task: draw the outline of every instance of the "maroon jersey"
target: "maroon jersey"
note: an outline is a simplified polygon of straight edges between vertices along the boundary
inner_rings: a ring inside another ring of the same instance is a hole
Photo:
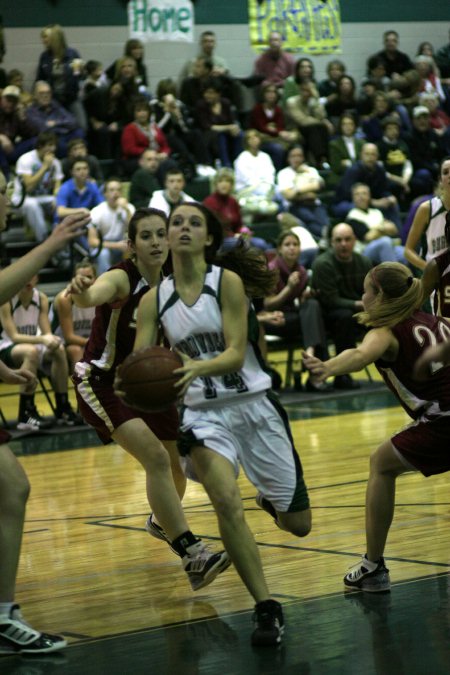
[[[435,294],[435,313],[446,318],[450,318],[450,249],[433,258],[438,267],[439,273],[439,285],[436,293]]]
[[[136,319],[137,309],[141,298],[149,289],[148,283],[141,275],[133,261],[127,260],[112,267],[111,269],[121,269],[127,274],[130,286],[130,295],[122,301],[110,304],[106,303],[97,307],[89,339],[85,347],[82,361],[77,364],[75,371],[79,377],[99,377],[104,383],[113,382],[116,369],[133,350],[136,332]]]
[[[400,348],[395,362],[384,361],[380,359],[375,364],[387,385],[399,400],[406,412],[414,419],[430,420],[445,416],[450,417],[450,366],[435,365],[434,373],[429,379],[423,382],[419,382],[413,379],[412,375],[414,363],[427,347],[441,343],[450,339],[450,323],[439,317],[417,310],[413,315],[395,326],[391,330],[399,342]]]

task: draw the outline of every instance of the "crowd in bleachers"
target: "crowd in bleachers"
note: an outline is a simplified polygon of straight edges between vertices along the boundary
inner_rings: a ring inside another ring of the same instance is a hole
[[[24,90],[24,76],[18,69],[0,73],[0,170],[15,183],[15,193],[23,193],[18,211],[24,218],[31,237],[43,242],[53,225],[70,213],[90,210],[93,218],[83,244],[88,252],[97,249],[100,232],[104,247],[97,261],[98,274],[119,260],[126,250],[127,223],[136,208],[150,205],[168,213],[181,202],[198,199],[197,183],[206,185],[205,203],[223,224],[225,248],[244,238],[266,252],[284,274],[289,294],[280,287],[276,297],[265,302],[263,323],[268,331],[283,334],[269,308],[286,309],[286,318],[298,299],[303,320],[317,309],[302,270],[314,268],[314,260],[321,249],[333,250],[332,226],[346,222],[354,255],[365,254],[374,264],[388,260],[408,261],[404,246],[418,204],[435,192],[444,158],[450,154],[450,43],[436,50],[429,42],[421,43],[411,57],[399,50],[399,36],[394,30],[385,32],[383,49],[376,54],[360,56],[367,61],[367,75],[357,83],[340,59],[329,59],[326,78],[316,82],[312,60],[284,52],[280,33],[271,32],[265,52],[255,60],[252,76],[237,79],[217,52],[214,32],[202,32],[198,57],[185,63],[178,82],[165,78],[151,92],[142,43],[130,38],[113,64],[103,64],[67,44],[62,27],[50,24],[41,31],[43,49],[36,67],[36,80],[31,92]],[[323,328],[317,323],[318,349],[326,349]],[[244,89],[250,88],[255,104],[246,107]],[[293,250],[301,269],[290,260]],[[276,252],[277,233],[282,235]]]

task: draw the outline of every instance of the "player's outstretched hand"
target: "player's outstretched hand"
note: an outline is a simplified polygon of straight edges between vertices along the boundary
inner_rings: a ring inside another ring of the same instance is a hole
[[[173,386],[178,392],[179,399],[182,399],[186,393],[188,388],[193,380],[199,376],[198,370],[201,366],[203,362],[198,360],[191,359],[186,355],[178,350],[174,350],[183,362],[183,366],[174,370],[174,374],[180,375],[180,379]]]
[[[67,286],[64,292],[64,296],[67,297],[70,295],[80,295],[90,287],[96,280],[79,273],[77,273],[72,279]]]
[[[314,377],[315,381],[321,382],[326,380],[329,376],[327,368],[327,364],[316,357],[309,355],[305,352],[302,352],[302,360],[304,365],[307,369]]]
[[[419,358],[414,365],[413,374],[414,379],[421,381],[428,379],[435,372],[446,364],[450,364],[450,340],[448,342],[429,347]]]
[[[90,212],[82,211],[75,213],[68,216],[57,225],[47,239],[45,244],[48,246],[55,252],[63,248],[72,240],[84,234],[86,226],[87,226],[91,219]]]

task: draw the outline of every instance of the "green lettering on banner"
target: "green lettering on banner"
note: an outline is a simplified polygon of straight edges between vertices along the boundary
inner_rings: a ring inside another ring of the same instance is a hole
[[[138,9],[136,0],[134,0],[133,5],[133,31],[137,32],[138,31],[144,32],[146,29],[147,0],[142,0],[142,5],[140,9]],[[139,29],[139,24],[142,26]]]
[[[156,8],[152,8],[148,14],[147,17],[147,21],[148,25],[153,32],[156,32],[160,30],[162,22],[162,19],[160,11]],[[156,17],[157,23],[155,24],[152,17]]]
[[[189,8],[180,8],[178,12],[178,28],[181,32],[185,32],[185,33],[189,32],[190,26],[190,22],[192,14]],[[183,22],[188,22],[187,26],[182,25]]]

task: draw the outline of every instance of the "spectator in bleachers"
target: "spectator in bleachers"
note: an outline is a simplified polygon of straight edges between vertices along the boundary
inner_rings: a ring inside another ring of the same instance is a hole
[[[84,78],[81,85],[81,89],[80,94],[83,101],[89,94],[99,88],[106,88],[108,84],[106,76],[103,70],[103,66],[101,62],[96,60],[88,60],[84,67]]]
[[[33,98],[32,93],[24,89],[24,74],[21,70],[17,69],[13,69],[8,72],[7,77],[7,85],[14,86],[18,88],[20,92],[19,103],[19,109],[24,112],[27,107],[32,103]]]
[[[122,194],[122,184],[118,178],[109,178],[104,184],[104,194],[105,200],[91,210],[91,221],[88,227],[88,244],[90,252],[94,250],[100,245],[99,232],[103,243],[101,251],[96,260],[97,272],[99,276],[113,265],[121,261],[128,248],[127,232],[128,224],[136,209]]]
[[[363,84],[368,80],[374,83],[376,90],[385,92],[389,91],[391,81],[387,74],[384,59],[377,55],[373,55],[367,59],[367,74],[362,83]]]
[[[71,294],[67,295],[65,289],[56,295],[50,309],[49,315],[52,333],[63,341],[69,363],[70,373],[72,373],[77,362],[81,360],[83,352],[91,331],[92,322],[95,315],[95,307],[80,308],[75,305]],[[94,281],[97,275],[95,266],[86,259],[77,264],[74,271],[81,274],[85,277]]]
[[[259,132],[254,129],[249,129],[244,134],[244,149],[234,161],[235,185],[237,196],[242,212],[254,215],[274,215],[280,208],[274,200],[275,192],[275,168],[270,156],[261,150],[261,138]]]
[[[131,175],[138,167],[138,162],[139,158],[146,149],[150,148],[156,150],[158,159],[162,161],[168,158],[171,153],[171,149],[164,133],[157,125],[151,117],[151,111],[148,100],[142,97],[136,101],[134,105],[134,120],[125,126],[122,132],[121,140],[121,144],[123,160],[123,166],[127,175]]]
[[[165,175],[169,168],[175,168],[175,163],[172,166],[171,159],[161,163],[155,150],[148,149],[143,152],[138,161],[140,166],[133,174],[131,178],[129,194],[129,200],[136,208],[147,207],[152,196],[155,191],[163,187]],[[168,168],[163,170],[162,165],[165,165],[170,162]]]
[[[152,196],[148,205],[150,208],[154,208],[164,212],[169,217],[172,211],[181,204],[187,202],[194,202],[194,199],[184,192],[185,182],[185,178],[183,172],[179,169],[174,168],[169,170],[166,174],[165,181],[165,186],[164,190],[158,190],[154,191]]]
[[[234,111],[229,100],[222,97],[220,83],[216,78],[210,78],[204,85],[203,95],[196,107],[196,117],[198,124],[204,135],[210,154],[214,158],[218,158],[222,166],[231,167],[234,160],[242,150],[242,133]]]
[[[449,40],[447,44],[439,48],[436,53],[436,63],[440,70],[441,76],[444,78],[450,78],[450,30],[449,33]]]
[[[133,77],[139,93],[142,95],[148,94],[148,82],[147,71],[144,59],[144,44],[139,40],[131,37],[125,44],[122,58],[128,58],[133,60],[135,68]],[[110,82],[117,81],[122,59],[117,59],[107,69],[105,73]]]
[[[3,89],[0,99],[0,169],[8,179],[10,172],[10,165],[15,164],[18,158],[23,154],[34,148],[38,130],[28,119],[24,119],[19,108],[20,92],[19,88],[13,85],[9,85]]]
[[[68,180],[71,176],[70,172],[72,163],[75,158],[85,158],[89,165],[89,175],[98,185],[102,184],[104,179],[102,169],[99,160],[93,155],[88,153],[87,145],[84,139],[76,138],[68,142],[67,149],[67,156],[61,162],[64,175],[64,180]]]
[[[283,110],[278,104],[279,98],[279,93],[277,87],[273,84],[267,84],[262,88],[261,95],[261,102],[255,104],[251,112],[249,123],[250,128],[255,129],[260,132],[262,142],[261,149],[269,154],[277,171],[283,168],[285,164],[286,151],[290,145],[299,140],[299,131],[291,129],[286,129]]]
[[[47,238],[49,229],[47,225],[53,223],[55,204],[55,196],[59,189],[63,178],[63,174],[61,164],[55,155],[57,144],[56,136],[51,132],[43,132],[37,137],[36,148],[22,155],[17,162],[15,170],[16,174],[13,201],[17,202],[22,188],[19,181],[21,181],[25,190],[25,197],[20,209],[33,233],[36,240],[40,243]]]
[[[379,158],[386,170],[389,186],[392,192],[398,199],[403,206],[409,201],[410,186],[413,170],[409,149],[405,141],[400,138],[401,122],[396,114],[383,118],[383,137],[377,144],[379,152]]]
[[[226,60],[215,52],[217,44],[217,39],[215,33],[209,29],[201,33],[200,37],[199,52],[196,58],[188,61],[183,67],[179,78],[180,82],[193,76],[196,70],[196,61],[200,58],[211,63],[212,67],[207,76],[214,76],[218,77],[226,75],[229,71]]]
[[[129,97],[121,82],[116,82],[105,88],[98,88],[90,92],[85,99],[84,104],[87,114],[89,123],[88,142],[90,152],[100,159],[118,159],[120,155],[120,142],[122,129],[133,120],[133,113],[135,97]]]
[[[56,209],[58,218],[62,219],[69,215],[76,213],[83,212],[87,213],[97,205],[104,201],[104,196],[94,181],[90,179],[88,162],[86,158],[74,158],[71,169],[71,178],[62,184],[56,196]]]
[[[412,114],[412,130],[405,138],[409,150],[414,172],[413,176],[410,182],[411,194],[414,197],[432,193],[435,182],[437,181],[440,161],[444,154],[441,138],[430,126],[430,115],[427,107],[420,105],[414,108]]]
[[[357,239],[355,251],[363,254],[376,264],[388,261],[400,262],[407,264],[404,254],[404,248],[393,240],[398,237],[398,231],[396,225],[386,219],[380,210],[370,206],[371,196],[369,186],[357,182],[352,188],[352,198],[354,206],[347,215],[346,222],[351,225]]]
[[[407,54],[403,53],[398,49],[399,41],[399,34],[394,30],[386,30],[383,35],[383,39],[384,49],[380,51],[376,54],[384,63],[386,74],[389,78],[393,79],[396,75],[400,75],[406,71],[413,68],[411,61]]]
[[[386,170],[379,161],[379,154],[377,146],[371,143],[365,143],[361,151],[361,157],[352,166],[347,169],[336,190],[335,203],[332,209],[336,217],[344,219],[353,206],[351,191],[352,186],[356,183],[363,183],[369,186],[371,193],[371,206],[380,209],[388,220],[394,222],[399,231],[401,226],[400,214],[396,197],[390,192]]]
[[[326,114],[336,130],[340,117],[345,113],[352,114],[357,120],[359,113],[359,104],[357,97],[356,86],[354,80],[350,75],[344,74],[339,79],[336,86],[336,92],[329,97],[325,105]]]
[[[285,108],[286,106],[287,99],[297,95],[301,84],[310,84],[314,97],[319,99],[319,94],[315,79],[314,66],[312,60],[306,57],[301,57],[296,63],[294,73],[292,76],[287,77],[283,84],[282,97],[282,103]]]
[[[289,212],[301,220],[310,233],[318,240],[322,237],[323,231],[329,226],[329,217],[326,209],[320,200],[319,195],[324,186],[324,181],[317,170],[306,163],[303,147],[295,146],[288,152],[288,166],[280,171],[277,176],[278,188],[283,198],[287,203]]]
[[[344,114],[341,117],[337,126],[338,135],[332,138],[329,143],[329,149],[328,154],[331,171],[326,181],[331,185],[336,185],[340,180],[348,167],[352,166],[360,157],[360,153],[365,141],[363,139],[356,136],[357,125],[354,117],[350,114]]]
[[[75,138],[82,138],[84,134],[83,130],[78,126],[78,122],[74,115],[55,99],[53,98],[51,86],[45,81],[36,81],[33,93],[33,102],[26,110],[26,117],[30,124],[37,128],[39,132],[50,131],[56,135],[58,140],[57,153],[58,157],[65,157],[67,154],[67,145],[69,141]]]
[[[182,167],[187,178],[194,178],[196,174],[206,177],[212,176],[215,172],[211,165],[212,160],[202,133],[194,125],[194,120],[187,107],[182,101],[176,98],[176,86],[172,79],[160,80],[157,86],[156,97],[152,102],[152,108],[156,124],[163,131],[172,150],[176,156],[178,165]]]
[[[213,192],[203,200],[203,204],[211,211],[215,214],[222,225],[223,231],[223,240],[222,249],[226,249],[234,246],[238,235],[243,225],[241,210],[238,202],[232,194],[234,189],[235,181],[234,172],[229,168],[222,168],[215,175],[213,181]]]
[[[254,66],[254,74],[264,78],[262,84],[266,84],[270,83],[275,84],[278,88],[282,87],[286,78],[294,74],[295,66],[294,57],[282,49],[282,36],[280,32],[276,31],[272,31],[268,37],[268,49],[261,54],[255,61]]]
[[[287,231],[280,235],[277,242],[277,255],[269,264],[269,268],[279,271],[279,280],[274,294],[264,298],[264,309],[268,311],[279,311],[282,315],[281,320],[277,326],[270,322],[263,322],[266,334],[279,336],[293,341],[297,341],[307,354],[316,355],[322,354],[328,357],[327,341],[322,314],[321,307],[318,301],[313,295],[308,283],[308,274],[305,268],[298,263],[301,251],[299,238],[292,232]],[[321,393],[329,392],[331,388],[324,383],[319,383],[309,376],[305,387],[308,392]],[[296,378],[296,389],[300,388],[300,375]]]
[[[312,287],[318,292],[318,298],[324,311],[325,325],[335,345],[337,355],[347,349],[354,348],[362,330],[354,316],[355,313],[363,309],[361,298],[364,288],[364,280],[372,265],[371,261],[366,257],[355,252],[356,237],[350,225],[343,223],[339,223],[333,227],[330,234],[331,242],[331,247],[317,257],[313,265]],[[340,389],[352,389],[360,387],[349,375],[335,376],[334,387]]]
[[[315,86],[310,82],[299,83],[299,93],[295,96],[288,98],[286,104],[286,111],[289,118],[296,126],[305,142],[305,148],[308,159],[312,164],[318,168],[322,168],[327,161],[329,134],[333,132],[333,126],[326,117],[325,109],[320,103],[316,93]]]
[[[87,124],[84,110],[78,98],[79,86],[82,75],[83,63],[77,50],[67,46],[66,40],[62,27],[56,23],[44,28],[41,35],[45,35],[45,51],[41,53],[37,69],[36,81],[46,81],[52,89],[55,100],[74,115],[77,121],[77,125],[83,129],[87,129]]]
[[[180,84],[180,100],[187,106],[191,113],[194,113],[198,102],[202,97],[205,85],[210,79],[212,75],[213,63],[204,56],[200,56],[195,59],[192,71],[192,75],[183,79]]]
[[[424,55],[419,55],[414,58],[414,65],[419,74],[421,79],[420,92],[433,93],[437,94],[441,104],[444,104],[446,97],[440,78],[436,73],[434,69],[434,62],[431,56]]]
[[[420,104],[428,108],[429,112],[430,128],[434,130],[439,135],[444,135],[450,127],[450,117],[439,105],[439,98],[436,93],[429,92],[431,93],[423,93],[420,97]]]
[[[344,63],[336,58],[327,63],[326,69],[327,77],[319,82],[317,86],[319,94],[321,98],[321,102],[324,106],[332,100],[333,100],[333,96],[337,91],[337,84],[340,79],[346,72],[346,67]]]
[[[385,118],[392,116],[394,109],[394,105],[385,92],[379,91],[375,95],[373,101],[373,108],[369,115],[362,123],[362,130],[368,142],[375,143],[379,142],[382,138],[383,134],[383,122]]]
[[[282,212],[277,215],[277,220],[280,227],[280,234],[286,232],[293,232],[298,238],[300,242],[300,256],[299,261],[301,265],[308,269],[310,269],[319,251],[319,246],[317,242],[308,230],[302,225],[300,220],[293,215],[287,212]]]
[[[65,352],[61,339],[52,334],[48,314],[49,305],[47,296],[36,288],[38,278],[36,274],[10,301],[0,307],[0,317],[3,330],[0,339],[0,359],[10,368],[24,367],[35,375],[40,371],[49,375],[55,395],[56,405],[56,422],[61,425],[70,426],[81,423],[81,418],[73,411],[68,398],[68,366]],[[43,419],[37,411],[34,400],[37,381],[21,387],[17,429],[28,431],[37,431],[52,426],[52,422]]]

